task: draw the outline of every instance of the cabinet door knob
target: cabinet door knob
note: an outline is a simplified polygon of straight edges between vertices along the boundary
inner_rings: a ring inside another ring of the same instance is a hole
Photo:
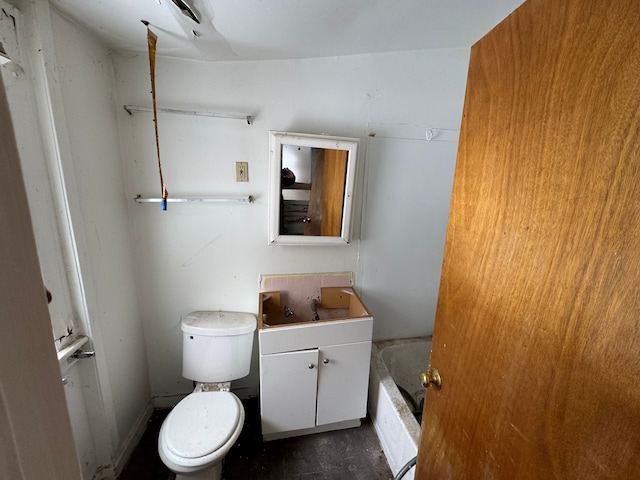
[[[314,364],[309,364],[308,367],[309,369],[313,369],[314,368]]]
[[[324,364],[328,364],[329,363],[329,359],[325,358],[323,361]]]

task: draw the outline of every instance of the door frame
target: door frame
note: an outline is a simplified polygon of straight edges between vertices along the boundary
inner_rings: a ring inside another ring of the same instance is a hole
[[[40,137],[42,144],[42,158],[35,159],[41,164],[34,166],[49,177],[50,196],[38,198],[32,208],[40,208],[43,203],[50,203],[56,219],[52,219],[61,241],[59,255],[63,256],[73,318],[73,333],[55,344],[58,352],[79,335],[90,337],[90,343],[84,347],[96,351],[96,357],[71,367],[78,370],[73,378],[82,379],[76,386],[70,385],[65,388],[77,388],[75,405],[84,404],[84,418],[71,423],[87,426],[84,433],[75,432],[77,452],[87,447],[87,440],[92,441],[97,470],[91,473],[95,479],[116,479],[118,467],[122,467],[130,451],[116,451],[119,435],[108,369],[99,325],[91,321],[91,306],[97,295],[93,288],[90,267],[81,255],[88,250],[84,229],[76,227],[81,224],[81,207],[72,160],[72,152],[57,69],[49,2],[27,2],[21,5],[21,11],[0,0],[3,8],[15,17],[17,49],[14,53],[15,62],[20,64],[33,92],[35,107],[35,114],[33,132]],[[62,359],[55,377],[62,384],[61,367],[66,367],[66,360]],[[54,254],[48,249],[37,253],[43,256]],[[28,182],[29,178],[23,175],[23,181]]]

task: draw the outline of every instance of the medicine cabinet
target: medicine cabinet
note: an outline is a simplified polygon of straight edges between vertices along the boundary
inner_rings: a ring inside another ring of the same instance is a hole
[[[269,211],[269,243],[277,245],[344,245],[349,244],[354,192],[357,155],[359,139],[320,135],[270,131]]]

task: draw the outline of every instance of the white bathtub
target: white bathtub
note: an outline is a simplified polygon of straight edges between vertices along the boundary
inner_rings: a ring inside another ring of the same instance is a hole
[[[416,337],[405,339],[378,341],[372,344],[369,390],[369,403],[368,410],[388,462],[394,475],[410,460],[417,455],[420,431],[420,426],[412,411],[413,407],[408,404],[396,385],[399,385],[414,398],[414,402],[418,405],[424,396],[424,388],[420,385],[419,373],[427,369],[431,348],[431,337]],[[414,466],[402,479],[407,480],[414,478]]]

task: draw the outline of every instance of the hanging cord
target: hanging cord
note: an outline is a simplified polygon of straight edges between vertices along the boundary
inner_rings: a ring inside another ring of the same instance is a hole
[[[156,149],[157,153],[159,175],[161,190],[161,194],[162,198],[161,205],[162,210],[167,211],[167,206],[168,190],[167,190],[163,177],[160,153],[158,127],[155,83],[155,63],[157,36],[149,29],[149,22],[142,20],[142,22],[147,28],[149,59],[151,83],[151,88],[153,108],[153,118],[155,130]]]

